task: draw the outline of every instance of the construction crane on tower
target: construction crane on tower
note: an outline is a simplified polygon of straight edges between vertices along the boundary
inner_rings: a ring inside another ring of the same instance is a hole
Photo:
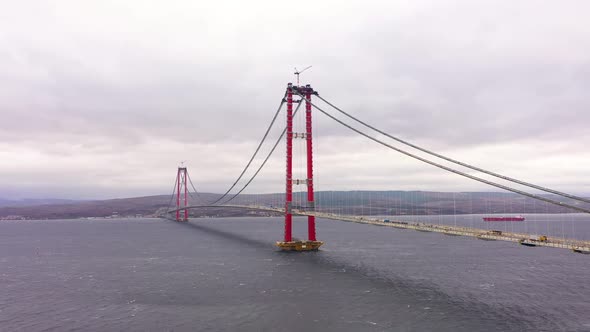
[[[299,75],[308,69],[312,67],[311,65],[307,67],[300,71],[295,67],[295,69],[294,67],[295,71],[294,74],[296,75],[297,85],[298,87],[300,83],[299,79]]]

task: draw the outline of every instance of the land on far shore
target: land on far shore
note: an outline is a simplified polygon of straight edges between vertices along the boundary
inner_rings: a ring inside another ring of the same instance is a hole
[[[574,211],[514,194],[491,192],[460,192],[456,193],[423,191],[325,191],[316,193],[316,205],[320,211],[344,214],[361,215],[424,215],[447,214],[483,214],[502,213],[506,214],[529,213],[565,213]],[[51,219],[138,217],[158,217],[173,203],[169,195],[156,195],[151,196],[90,201],[40,200],[41,204],[34,204],[34,200],[27,204],[14,204],[14,206],[0,206],[0,220]],[[195,209],[190,210],[190,217],[276,216],[276,213],[261,211],[236,209],[220,206]],[[242,195],[231,203],[238,204],[281,205],[282,194],[263,194],[259,195]],[[201,193],[198,198],[203,202],[212,202],[219,198],[220,194]],[[298,192],[294,194],[294,206],[305,210],[306,206],[297,206],[297,202],[306,202],[305,193]],[[574,205],[580,205],[580,203],[551,195],[545,195],[552,199]],[[4,205],[8,204],[8,200],[3,200]]]

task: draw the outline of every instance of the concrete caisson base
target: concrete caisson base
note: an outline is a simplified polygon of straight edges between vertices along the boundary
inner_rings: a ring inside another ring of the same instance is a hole
[[[290,242],[276,242],[276,245],[283,251],[317,251],[322,244],[323,246],[323,242],[319,241],[292,241]]]

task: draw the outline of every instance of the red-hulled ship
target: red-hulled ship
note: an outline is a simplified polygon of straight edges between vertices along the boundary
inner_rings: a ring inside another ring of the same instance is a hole
[[[525,217],[521,216],[499,216],[497,217],[483,217],[483,221],[488,222],[502,222],[507,221],[511,222],[524,221],[525,219]]]

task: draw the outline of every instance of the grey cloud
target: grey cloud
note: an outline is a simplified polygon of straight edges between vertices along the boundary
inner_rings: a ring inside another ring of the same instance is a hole
[[[590,26],[586,22],[587,2],[514,1],[417,1],[409,3],[371,2],[309,2],[296,7],[275,1],[233,4],[230,8],[216,2],[129,2],[65,2],[43,4],[31,1],[12,2],[0,16],[0,146],[5,146],[0,164],[0,187],[13,194],[25,178],[40,181],[38,190],[32,182],[23,193],[68,197],[68,191],[78,191],[80,195],[103,197],[168,191],[171,174],[178,161],[188,159],[198,182],[207,191],[223,191],[245,164],[279,103],[294,66],[314,65],[302,77],[333,103],[388,132],[463,159],[545,182],[551,169],[566,173],[550,180],[576,191],[589,186],[575,181],[570,174],[581,177],[584,173],[570,163],[587,163],[586,147],[589,97],[585,90],[590,80]],[[351,139],[352,133],[315,112],[319,175],[332,188],[356,188],[366,181],[366,189],[385,189],[389,186],[429,186],[415,181],[428,178],[433,188],[453,185],[428,167],[396,164],[397,160],[362,138]],[[282,146],[251,190],[282,191],[283,154]],[[495,167],[496,159],[521,155],[544,163],[503,162]],[[281,117],[269,140],[274,142],[285,120]],[[22,163],[38,163],[44,166],[22,168]],[[561,159],[543,159],[543,154],[560,155]]]

